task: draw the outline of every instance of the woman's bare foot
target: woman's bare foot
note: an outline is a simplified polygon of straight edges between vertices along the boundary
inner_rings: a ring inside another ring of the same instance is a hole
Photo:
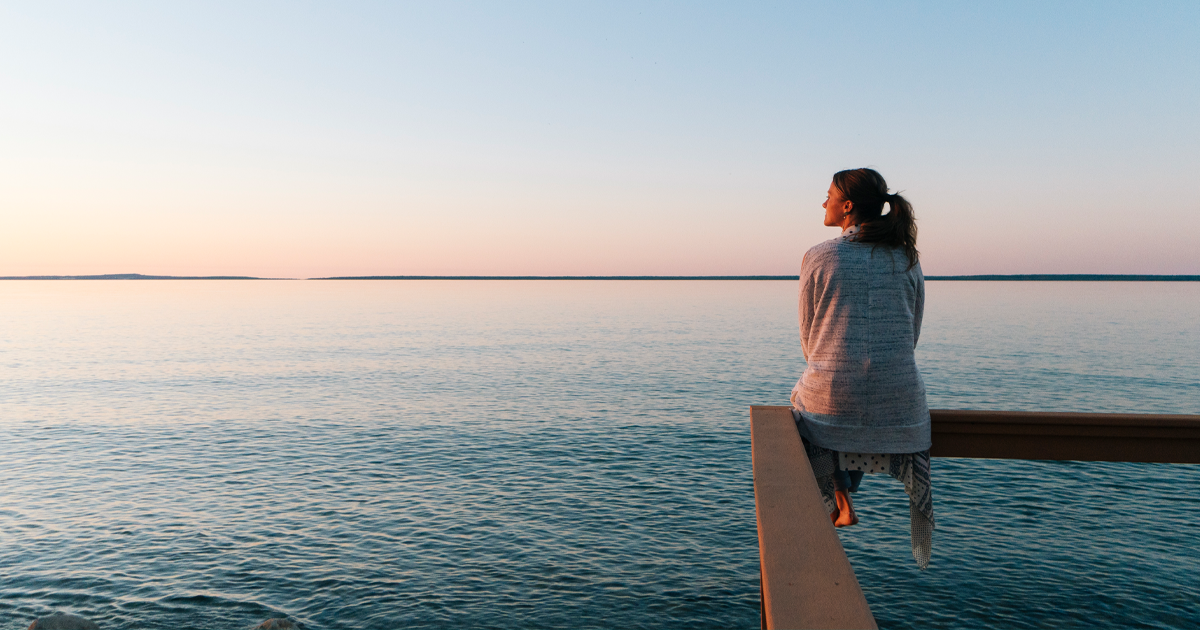
[[[845,527],[854,525],[858,523],[858,519],[853,509],[852,503],[848,493],[844,490],[835,490],[835,496],[838,508],[835,512],[831,514],[835,527]]]

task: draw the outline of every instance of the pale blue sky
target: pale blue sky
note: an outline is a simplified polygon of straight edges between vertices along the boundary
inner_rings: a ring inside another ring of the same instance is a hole
[[[837,233],[821,226],[821,203],[833,171],[873,165],[917,207],[925,273],[1200,273],[1200,203],[1196,196],[1200,141],[1200,2],[698,3],[145,3],[9,3],[0,13],[0,275],[99,273],[241,274],[288,277],[369,274],[795,274],[804,249]]]

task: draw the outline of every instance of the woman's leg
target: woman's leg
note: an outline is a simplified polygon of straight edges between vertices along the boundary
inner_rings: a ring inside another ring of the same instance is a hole
[[[852,493],[857,492],[865,473],[861,470],[848,471],[848,473],[850,482],[847,490]]]

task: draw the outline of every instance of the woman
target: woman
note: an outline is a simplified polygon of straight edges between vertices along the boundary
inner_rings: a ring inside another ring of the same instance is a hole
[[[800,336],[807,367],[792,392],[794,413],[829,513],[838,528],[858,523],[849,494],[857,491],[863,473],[888,473],[904,482],[910,498],[913,552],[921,569],[929,564],[933,518],[929,478],[930,416],[914,353],[921,326],[925,287],[916,249],[917,231],[911,205],[898,194],[888,194],[885,179],[876,171],[863,168],[835,173],[825,204],[825,226],[842,228],[842,235],[811,248],[803,259],[800,277]]]

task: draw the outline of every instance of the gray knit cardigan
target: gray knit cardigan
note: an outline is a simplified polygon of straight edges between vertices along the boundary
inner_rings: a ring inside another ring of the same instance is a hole
[[[799,323],[802,349],[808,366],[792,391],[792,402],[802,419],[800,432],[815,445],[838,451],[868,453],[916,453],[931,447],[930,420],[924,387],[913,353],[921,328],[924,298],[924,277],[918,264],[909,269],[904,250],[858,242],[850,235],[829,240],[810,249],[805,256],[800,273]]]

